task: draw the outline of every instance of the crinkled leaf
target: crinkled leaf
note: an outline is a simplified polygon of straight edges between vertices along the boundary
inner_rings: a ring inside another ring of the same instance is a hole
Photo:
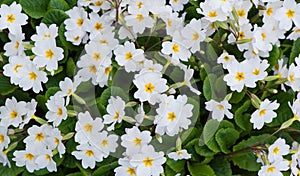
[[[49,5],[49,0],[20,0],[19,3],[21,4],[22,8],[30,17],[38,19],[39,18],[44,17],[47,11],[48,3]]]

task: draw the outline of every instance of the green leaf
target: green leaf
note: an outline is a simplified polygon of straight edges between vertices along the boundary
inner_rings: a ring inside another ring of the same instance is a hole
[[[66,0],[66,2],[70,5],[68,6],[72,7],[76,5],[78,0]]]
[[[209,149],[206,145],[200,146],[199,145],[195,145],[194,147],[197,154],[198,154],[205,157],[211,157],[215,155],[216,153]]]
[[[232,128],[223,128],[219,130],[218,130],[215,136],[216,141],[220,147],[221,151],[227,154],[228,153],[230,152],[229,148],[236,143],[236,142],[239,137],[239,132],[236,130]]]
[[[100,99],[98,99],[97,104],[100,103],[106,107],[108,104],[108,100],[109,100],[111,96],[117,97],[118,96],[124,100],[125,102],[128,101],[128,95],[123,91],[124,90],[118,87],[112,86],[104,90],[100,97]]]
[[[242,130],[246,131],[250,131],[252,128],[252,124],[250,123],[250,119],[249,115],[244,115],[243,113],[247,111],[251,104],[250,100],[246,100],[248,101],[245,101],[243,105],[237,109],[234,115],[234,118],[235,122],[239,128],[240,127]]]
[[[214,97],[215,97],[215,94],[213,86],[210,84],[215,82],[217,78],[216,75],[212,74],[209,74],[205,79],[203,85],[203,92],[204,96],[206,99],[208,101]]]
[[[192,124],[195,124],[200,115],[200,107],[199,100],[200,102],[199,98],[198,101],[193,98],[188,97],[187,103],[190,104],[194,105],[193,106],[192,112],[193,114],[191,118]]]
[[[209,165],[205,165],[198,163],[190,163],[189,161],[188,165],[188,169],[191,175],[192,176],[214,176],[216,175],[213,170]]]
[[[214,171],[216,175],[217,176],[231,176],[232,174],[232,172],[229,161],[225,158],[223,157],[220,157],[213,159],[209,164]]]
[[[181,137],[182,143],[183,147],[184,146],[191,141],[196,138],[198,138],[199,140],[200,130],[198,128],[192,127],[188,129],[189,130],[184,131]]]
[[[63,23],[65,19],[69,18],[69,17],[64,11],[57,9],[50,9],[50,11],[49,9],[42,20],[42,22],[48,25],[55,24],[59,25],[58,26],[62,24]]]
[[[295,41],[294,41],[291,52],[289,60],[289,64],[295,63],[294,62],[296,57],[298,57],[300,53],[300,38],[299,38]]]
[[[68,77],[73,77],[75,74],[76,69],[76,65],[73,59],[71,58],[70,57],[67,61],[66,72]]]
[[[56,92],[60,91],[60,88],[58,87],[53,87],[49,88],[46,92],[45,97],[48,101],[50,97],[54,95],[55,95]]]
[[[268,59],[268,63],[270,64],[268,71],[270,71],[278,62],[279,57],[280,59],[280,49],[275,45],[273,45],[273,49],[271,51]]]
[[[81,48],[82,47],[75,46],[70,42],[66,40],[66,38],[64,34],[66,32],[65,25],[63,22],[62,24],[60,24],[58,32],[59,38],[59,39],[64,47],[65,47],[70,50],[80,50]]]
[[[101,166],[93,172],[92,176],[104,176],[102,175],[106,173],[111,170],[112,170],[118,166],[118,161],[114,161],[114,162],[104,165]]]
[[[47,100],[44,95],[39,94],[39,95],[36,96],[36,100],[38,103],[38,107],[42,108],[46,113],[48,110],[45,104],[47,101]]]
[[[2,95],[6,95],[11,93],[15,91],[18,87],[14,85],[13,86],[10,82],[10,79],[6,77],[2,76],[0,76],[0,94]]]
[[[0,175],[3,176],[1,175],[6,176],[11,176],[18,175],[24,171],[25,169],[25,167],[17,167],[15,164],[15,162],[11,162],[11,166],[10,168],[7,166],[1,166],[0,169]]]
[[[49,10],[52,9],[57,9],[65,11],[69,10],[70,8],[68,4],[65,0],[50,0],[48,8]]]
[[[231,157],[231,161],[232,160],[235,166],[236,164],[239,168],[250,171],[257,171],[260,169],[261,165],[261,164],[256,162],[257,157],[255,155],[250,149],[247,150],[245,149],[255,144],[264,144],[273,142],[275,139],[275,137],[273,136],[267,140],[263,141],[262,140],[267,138],[270,135],[268,134],[262,134],[264,135],[254,136],[253,136],[246,140],[241,141],[241,142],[233,147],[233,151],[239,151],[241,151],[237,153]],[[243,151],[240,150],[245,150]]]
[[[80,172],[75,172],[77,173],[72,173],[65,176],[82,176],[82,173]]]
[[[181,160],[175,161],[172,159],[167,159],[167,160],[166,164],[173,170],[177,173],[181,172],[184,168],[186,162],[185,160]]]
[[[233,103],[234,104],[238,103],[243,99],[245,95],[245,91],[243,91],[239,92],[239,93],[235,91],[236,92],[233,92],[232,96],[229,102],[232,104]]]
[[[220,149],[216,141],[214,136],[219,126],[220,122],[216,121],[218,120],[211,119],[206,122],[206,123],[203,130],[203,138],[204,144],[206,144],[208,148],[216,153],[220,152]]]
[[[19,3],[21,4],[22,8],[26,13],[27,14],[31,17],[36,19],[44,17],[47,11],[48,3],[49,5],[49,0],[20,0]]]

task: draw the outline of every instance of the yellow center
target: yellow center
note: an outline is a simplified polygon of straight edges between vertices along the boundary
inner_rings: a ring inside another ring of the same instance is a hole
[[[102,30],[103,28],[103,24],[101,23],[96,23],[94,27],[96,30]]]
[[[20,48],[19,47],[19,42],[17,40],[16,43],[14,47],[16,49]]]
[[[266,114],[266,109],[262,109],[259,113],[259,116],[262,116]]]
[[[30,72],[29,75],[29,79],[32,80],[36,81],[37,77],[36,73],[34,72]]]
[[[241,10],[237,10],[237,13],[239,17],[242,17],[246,15],[245,11],[243,9]]]
[[[295,82],[295,79],[293,74],[291,74],[289,75],[290,81],[291,82]]]
[[[193,40],[195,41],[199,39],[199,34],[198,33],[194,33],[193,36]]]
[[[179,45],[178,44],[174,44],[172,48],[173,52],[176,53],[180,52]]]
[[[72,89],[70,87],[67,92],[67,95],[70,95],[72,91]]]
[[[138,9],[141,9],[143,5],[143,2],[139,2],[137,5]]]
[[[52,36],[49,34],[44,34],[44,38],[50,38]]]
[[[144,16],[142,14],[138,14],[137,13],[136,18],[138,21],[139,22],[143,21],[144,20]]]
[[[57,146],[59,143],[59,139],[55,137],[54,140],[54,142]]]
[[[267,37],[268,36],[264,33],[261,33],[262,40],[264,41]]]
[[[34,159],[34,155],[30,154],[31,153],[26,153],[25,156],[25,158],[31,161]]]
[[[22,65],[20,64],[19,64],[15,65],[16,66],[12,69],[17,73],[18,73],[18,69],[22,67]]]
[[[254,69],[254,72],[253,70],[252,74],[257,75],[261,74],[260,73],[260,70],[258,69]]]
[[[8,14],[7,16],[7,20],[6,18],[7,22],[12,23],[16,20],[16,19],[13,14]]]
[[[295,14],[295,11],[290,9],[286,12],[286,16],[289,18],[293,18]]]
[[[224,106],[222,104],[218,104],[217,107],[219,110],[224,110]]]
[[[0,134],[0,143],[4,143],[4,135],[2,134]]]
[[[273,12],[273,9],[272,8],[268,8],[266,12],[266,13],[269,17]]]
[[[35,139],[39,142],[40,142],[44,139],[44,135],[41,131],[40,133],[37,133]]]
[[[101,53],[97,52],[96,51],[93,55],[93,59],[96,61],[99,61],[101,58]]]
[[[94,155],[94,152],[91,150],[86,150],[85,153],[88,157],[90,157]]]
[[[145,167],[152,166],[153,160],[154,159],[148,157],[144,159],[143,162]]]
[[[51,60],[53,58],[54,54],[52,50],[50,49],[49,49],[45,51],[45,56],[46,58]]]
[[[78,36],[74,37],[73,39],[75,42],[79,40],[81,38]]]
[[[84,20],[82,18],[78,18],[77,21],[77,25],[81,27],[83,24]]]
[[[108,140],[102,140],[101,145],[104,147],[106,147],[108,144],[109,143]]]
[[[145,84],[145,91],[149,93],[152,93],[155,88],[156,87],[151,84],[153,83],[147,83],[149,84]]]
[[[245,38],[245,33],[243,32],[239,32],[238,37],[241,41],[243,39]]]
[[[272,152],[273,154],[277,155],[279,153],[280,149],[277,147],[275,147]]]
[[[173,122],[176,118],[176,114],[173,112],[169,112],[168,115],[167,119]]]
[[[92,132],[93,127],[94,126],[88,123],[84,125],[85,131],[88,132]]]
[[[168,18],[167,22],[168,26],[172,26],[172,20]]]
[[[133,168],[129,168],[125,171],[130,174],[130,176],[136,175],[135,169]]]
[[[108,75],[110,73],[111,69],[110,65],[109,67],[106,67],[105,70],[105,75]]]
[[[89,67],[89,71],[92,73],[96,74],[97,70],[96,66],[94,65],[90,66]]]
[[[119,116],[119,112],[118,111],[115,113],[114,120],[118,120]]]
[[[132,53],[131,52],[127,52],[125,55],[125,59],[127,60],[131,60],[132,58]]]
[[[48,154],[45,155],[46,159],[46,160],[50,161],[51,160],[51,156]]]
[[[276,168],[273,166],[272,166],[267,169],[267,173],[271,173],[275,171]]]
[[[14,119],[15,118],[18,116],[18,112],[14,110],[10,112],[10,118]]]
[[[237,81],[241,81],[245,79],[244,74],[243,72],[237,72],[235,78]]]
[[[105,44],[108,45],[109,44],[107,40],[103,39],[104,40],[99,40],[100,45],[101,44]]]
[[[213,18],[217,17],[217,12],[215,11],[210,11],[208,14],[209,17]]]
[[[295,33],[300,33],[300,29],[296,29],[298,30],[295,30]]]
[[[63,114],[62,109],[60,106],[57,110],[57,114],[58,116],[62,116],[62,112]]]
[[[102,1],[98,1],[94,4],[97,6],[100,6],[104,3]]]
[[[137,146],[141,146],[141,144],[142,140],[140,138],[136,137],[133,141],[136,147]]]
[[[172,0],[175,2],[173,3],[178,3],[178,0]]]

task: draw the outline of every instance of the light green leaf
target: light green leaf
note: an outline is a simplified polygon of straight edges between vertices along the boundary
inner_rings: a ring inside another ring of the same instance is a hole
[[[191,175],[192,176],[215,176],[215,174],[213,170],[209,165],[205,165],[198,163],[190,163],[189,161],[188,165],[188,169]]]

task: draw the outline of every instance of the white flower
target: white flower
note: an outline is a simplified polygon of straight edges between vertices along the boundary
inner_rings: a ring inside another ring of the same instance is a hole
[[[139,89],[134,93],[134,97],[138,99],[142,102],[147,101],[151,104],[155,104],[157,98],[161,93],[165,92],[168,88],[167,84],[166,86],[167,80],[165,79],[163,79],[161,73],[155,72],[146,72],[144,73],[143,73],[135,75],[135,79],[133,81],[134,85]]]
[[[87,144],[82,144],[80,145],[79,145],[75,148],[79,151],[73,151],[71,154],[75,156],[77,160],[82,160],[82,164],[83,168],[87,169],[89,166],[92,170],[95,166],[95,162],[101,162],[103,159],[101,152],[97,149],[98,148]]]
[[[14,2],[9,6],[5,4],[2,4],[0,8],[0,29],[2,30],[6,28],[10,29],[9,30],[12,34],[16,34],[17,32],[21,31],[21,26],[27,24],[27,21],[25,21],[29,18],[25,14],[21,13],[22,9],[21,5],[16,3],[17,2]]]
[[[191,123],[190,117],[194,114],[192,113],[193,105],[187,103],[187,96],[185,95],[178,95],[176,100],[172,95],[165,99],[164,102],[160,103],[159,107],[156,111],[158,115],[155,116],[154,124],[157,124],[155,131],[157,133],[161,135],[165,134],[165,133],[170,136],[174,136],[174,135],[179,133],[180,128],[187,129],[188,129],[188,127]]]
[[[179,17],[179,14],[177,13],[172,13],[172,9],[166,9],[167,11],[162,15],[160,15],[160,16],[165,23],[166,25],[166,30],[168,35],[173,36],[174,36],[175,32],[181,31],[182,30],[184,25],[184,21],[183,17]]]
[[[202,94],[201,93],[199,90],[193,87],[191,81],[192,83],[192,79],[194,75],[194,69],[189,68],[185,65],[180,63],[178,65],[180,68],[181,69],[184,71],[184,79],[182,83],[188,87],[189,87],[190,90],[194,93],[198,95]]]
[[[49,110],[46,114],[46,120],[47,118],[49,122],[53,122],[53,126],[58,126],[61,122],[62,120],[66,120],[67,118],[67,110],[65,106],[65,102],[64,98],[59,95],[60,94],[54,94],[56,95],[49,97],[51,98],[47,101],[46,105]]]
[[[84,112],[86,113],[81,113],[81,111],[78,115],[78,120],[75,127],[76,134],[75,137],[75,141],[81,143],[85,143],[89,142],[92,138],[92,136],[97,135],[99,131],[103,129],[104,126],[102,122],[101,118],[96,117],[98,118],[93,119],[88,111]]]
[[[110,135],[109,136],[107,131],[103,131],[99,133],[95,136],[94,137],[91,143],[92,143],[93,146],[97,147],[97,149],[101,151],[102,157],[107,158],[111,152],[115,152],[118,145],[117,140],[118,142],[118,136],[113,134]]]
[[[10,139],[7,134],[7,127],[1,125],[0,128],[0,151],[3,151],[4,148],[7,148],[9,143],[10,143]]]
[[[220,21],[226,21],[227,19],[227,13],[226,13],[220,8],[216,9],[218,8],[211,6],[211,5],[210,1],[200,2],[200,10],[198,7],[197,12],[200,14],[204,15],[203,19],[205,19],[211,22]],[[218,6],[222,5],[221,4],[219,0],[217,4],[216,1],[217,0],[214,0],[214,3],[219,5]],[[224,6],[224,8],[227,8],[229,6]],[[232,8],[233,7],[230,7],[230,11]],[[227,12],[227,9],[226,10]]]
[[[279,27],[287,31],[291,29],[292,27],[292,23],[293,21],[296,26],[300,27],[300,5],[294,0],[284,0],[283,5],[281,8],[276,11],[275,17],[280,23]]]
[[[89,8],[93,10],[93,12],[97,13],[98,12],[102,9],[102,10],[106,10],[110,9],[111,6],[109,1],[103,0],[89,0],[91,1],[91,5],[90,3]]]
[[[172,152],[168,154],[168,157],[176,161],[179,160],[183,159],[187,159],[191,158],[191,154],[188,154],[187,150],[183,149],[184,150],[179,150],[175,152]]]
[[[121,136],[121,141],[122,139],[121,145],[126,148],[126,154],[129,156],[140,151],[142,147],[143,146],[149,144],[152,138],[151,135],[152,134],[148,131],[142,131],[142,132],[136,127],[134,127],[130,129],[128,128],[125,129],[126,132],[127,133]]]
[[[259,109],[254,112],[251,116],[250,122],[253,123],[253,128],[256,129],[260,129],[263,127],[264,123],[271,123],[274,117],[275,118],[277,116],[276,112],[273,111],[277,109],[279,109],[278,108],[280,104],[276,102],[278,101],[276,100],[273,102],[272,102],[267,99],[266,99],[262,102],[261,103]]]
[[[53,150],[57,148],[59,154],[61,158],[63,153],[64,154],[66,150],[64,144],[62,142],[62,136],[60,130],[58,128],[54,128],[51,126],[46,126],[46,130],[45,131],[47,138],[46,137],[47,148],[51,150]]]
[[[174,11],[179,11],[183,10],[184,6],[184,5],[188,3],[188,0],[170,0],[170,4],[172,7]]]
[[[198,51],[200,51],[200,42],[204,41],[205,37],[205,32],[204,30],[200,30],[202,25],[201,24],[201,20],[192,19],[189,24],[188,24],[183,28],[181,32],[182,36],[186,39],[186,46],[187,48],[191,48],[191,52],[194,53]]]
[[[20,167],[25,166],[28,171],[32,173],[34,170],[38,170],[38,166],[35,161],[37,156],[38,156],[39,149],[37,149],[33,147],[34,148],[26,148],[26,150],[16,151],[13,153],[14,157],[12,160],[16,162],[16,166]]]
[[[107,112],[110,113],[103,116],[104,121],[103,122],[104,124],[108,124],[112,123],[112,125],[107,129],[110,131],[114,129],[114,126],[117,122],[120,123],[125,115],[125,103],[118,95],[115,99],[112,95],[108,101]]]
[[[116,54],[116,59],[117,63],[121,66],[125,66],[126,73],[127,72],[131,72],[138,71],[138,62],[145,60],[144,53],[145,52],[141,49],[136,49],[134,43],[126,41],[124,45],[125,46],[119,45],[114,51],[115,56]]]
[[[35,162],[37,165],[39,169],[48,168],[46,169],[50,172],[54,172],[52,171],[56,172],[57,170],[55,161],[52,159],[53,155],[51,150],[44,149],[38,157],[37,155]]]
[[[234,0],[223,0],[225,1],[221,0],[222,1],[218,0],[209,0],[211,1],[207,1],[211,8],[212,6],[212,9],[218,9],[216,10],[220,9],[224,12],[227,13],[232,11],[232,8]]]
[[[230,119],[234,118],[233,117],[233,114],[228,110],[231,109],[231,105],[227,100],[223,100],[220,102],[214,101],[216,100],[211,99],[210,101],[206,102],[205,101],[206,106],[205,108],[210,111],[212,111],[212,118],[218,120],[218,121],[222,121],[225,115]]]
[[[23,43],[24,44],[26,43],[22,41],[25,39],[25,34],[21,33],[22,32],[18,32],[15,34],[9,33],[8,36],[11,41],[12,42],[7,42],[4,46],[5,53],[3,54],[9,57],[12,56],[25,56],[24,51]]]
[[[248,13],[252,6],[252,4],[250,0],[245,0],[247,1],[235,1],[233,6],[235,9],[237,13],[238,17],[238,24],[240,25],[249,24],[249,21],[247,17],[248,17]],[[233,19],[235,18],[230,18]],[[231,11],[230,9],[229,11]]]
[[[105,30],[104,28],[103,34],[101,33],[97,33],[99,34],[94,37],[95,38],[90,38],[91,41],[89,42],[93,42],[103,44],[107,46],[112,50],[113,50],[118,46],[119,42],[118,40],[114,38],[115,33],[111,30],[110,29],[112,28],[106,28]]]
[[[250,39],[249,40],[253,37],[252,27],[253,28],[251,24],[249,23],[243,25],[239,25],[239,29],[238,33],[236,37],[231,33],[228,37],[228,43],[232,43],[237,41],[238,40]],[[237,44],[237,46],[240,51],[249,50],[250,48],[251,42],[246,42],[248,43]]]
[[[257,82],[255,81],[266,79],[264,78],[268,76],[268,72],[267,74],[266,70],[269,66],[268,62],[267,60],[254,59],[250,60],[251,64],[249,67],[251,73],[252,73],[251,77],[252,75],[252,81]]]
[[[272,44],[276,44],[274,43],[278,40],[278,36],[276,36],[276,33],[274,33],[272,24],[270,23],[266,23],[261,27],[254,26],[253,37],[253,48],[255,52],[262,51],[271,51],[272,49]]]
[[[7,153],[5,152],[0,152],[0,163],[4,164],[2,165],[5,166],[7,165],[10,169],[11,166],[10,161],[7,156]]]
[[[23,116],[27,113],[26,104],[24,101],[18,102],[17,101],[13,96],[12,99],[7,98],[5,102],[5,106],[0,107],[1,117],[1,125],[8,127],[11,125],[15,126],[13,127],[18,127],[19,125],[22,121],[22,116]]]
[[[30,120],[31,120],[34,115],[34,114],[36,111],[37,104],[38,104],[35,99],[32,99],[31,102],[26,103],[27,114],[23,117],[23,121],[22,122],[19,126],[19,129],[23,129],[24,125],[28,124]]]
[[[40,24],[40,25],[36,27],[37,34],[32,35],[31,38],[33,41],[38,42],[42,42],[40,41],[47,42],[52,40],[56,40],[55,39],[58,35],[58,26],[57,28],[56,24],[52,24],[48,27],[43,23]]]
[[[275,162],[270,165],[266,165],[262,166],[258,173],[258,176],[282,176],[284,175],[280,172],[283,171],[287,171],[289,168],[289,162],[285,160],[280,160]]]
[[[128,26],[132,26],[132,29],[134,33],[138,33],[142,34],[146,28],[152,28],[154,25],[154,20],[149,16],[149,12],[148,11],[134,10],[136,9],[132,10],[130,15],[125,16],[126,25]]]
[[[278,138],[272,145],[268,147],[268,158],[270,162],[274,162],[278,161],[283,160],[283,156],[289,154],[290,150],[290,146],[286,144],[286,143],[285,139],[281,138]]]
[[[47,128],[46,129],[47,125],[43,125],[39,127],[35,125],[34,125],[27,130],[27,131],[29,135],[24,139],[24,143],[25,143],[27,147],[32,148],[37,148],[41,149],[46,147],[47,146],[47,142],[46,138],[47,138],[46,132]]]
[[[294,40],[294,41],[298,39],[299,37],[300,39],[300,27],[295,27],[294,26],[293,31],[287,38],[287,39]]]
[[[75,93],[75,92],[81,81],[80,79],[74,79],[74,83],[70,78],[66,77],[65,78],[64,80],[59,82],[59,86],[61,90],[56,93],[57,94],[63,97],[67,97],[66,100],[66,105],[68,105],[69,104],[70,96]]]
[[[287,78],[288,80],[285,84],[289,86],[295,91],[299,91],[300,89],[300,77],[298,76],[300,73],[300,64],[295,65],[293,62],[289,67],[288,72]],[[296,58],[295,60],[297,61],[298,59]]]
[[[64,57],[63,53],[63,49],[56,46],[55,41],[48,41],[46,42],[37,42],[35,43],[35,47],[32,48],[32,51],[36,56],[33,61],[38,67],[42,67],[46,66],[46,69],[51,72],[58,69],[58,61],[62,60]]]
[[[118,162],[120,166],[114,169],[115,175],[118,176],[136,176],[136,168],[131,165],[128,158],[120,158],[118,161]]]
[[[93,12],[89,14],[90,19],[87,26],[87,31],[90,32],[89,38],[92,40],[93,39],[100,33],[103,33],[109,30],[106,28],[109,28],[111,24],[108,20],[107,20],[105,15],[100,16],[96,13],[93,13]],[[110,30],[112,30],[111,28]]]
[[[238,62],[235,57],[234,55],[230,55],[226,52],[224,52],[218,57],[217,62],[217,63],[221,63],[224,69],[227,69],[227,66],[233,63],[234,62]]]

